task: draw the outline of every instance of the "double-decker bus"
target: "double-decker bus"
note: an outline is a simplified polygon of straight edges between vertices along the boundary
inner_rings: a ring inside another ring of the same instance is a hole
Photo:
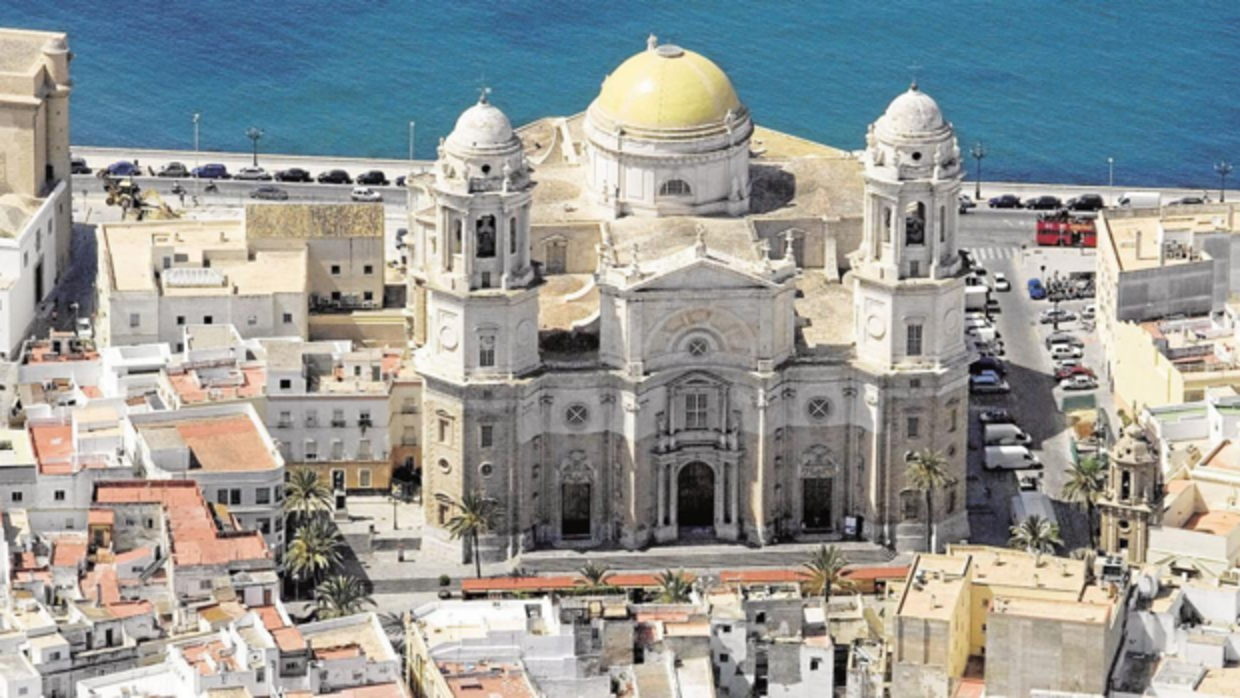
[[[1094,219],[1073,216],[1064,211],[1055,213],[1039,216],[1036,226],[1036,241],[1039,246],[1063,246],[1095,248],[1097,244],[1097,233]]]

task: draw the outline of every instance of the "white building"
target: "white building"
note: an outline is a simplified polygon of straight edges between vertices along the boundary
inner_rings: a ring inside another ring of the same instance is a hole
[[[65,34],[2,29],[0,35],[5,57],[0,69],[0,359],[15,355],[37,313],[39,304],[49,296],[67,264],[72,234],[69,139],[70,54]]]

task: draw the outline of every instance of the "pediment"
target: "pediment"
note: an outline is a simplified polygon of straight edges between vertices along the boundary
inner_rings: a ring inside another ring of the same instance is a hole
[[[768,280],[750,272],[730,267],[722,262],[707,258],[696,260],[682,267],[661,272],[633,286],[631,290],[640,291],[715,290],[720,291],[755,289],[768,289],[775,285]]]

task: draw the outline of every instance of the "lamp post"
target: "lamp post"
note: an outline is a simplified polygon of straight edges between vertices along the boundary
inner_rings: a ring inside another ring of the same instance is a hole
[[[253,149],[253,166],[258,167],[257,156],[258,143],[264,135],[264,130],[255,127],[251,127],[246,130],[246,136],[252,141]]]
[[[195,112],[193,115],[194,139],[195,163],[195,170],[194,177],[197,181],[197,176],[196,171],[200,168],[199,157],[199,131],[200,113]],[[200,193],[200,185],[196,180],[195,187],[195,199]]]
[[[1108,195],[1113,205],[1114,202],[1113,188],[1114,176],[1114,157],[1107,157],[1108,167]]]
[[[1225,203],[1225,182],[1227,177],[1233,170],[1233,166],[1226,161],[1219,161],[1215,166],[1215,171],[1220,175],[1220,203]]]
[[[980,187],[982,168],[982,160],[986,157],[987,153],[983,143],[979,141],[971,149],[970,154],[976,161],[975,200],[980,204],[981,198]]]
[[[414,159],[415,149],[415,133],[416,121],[409,121],[409,160],[412,165]]]

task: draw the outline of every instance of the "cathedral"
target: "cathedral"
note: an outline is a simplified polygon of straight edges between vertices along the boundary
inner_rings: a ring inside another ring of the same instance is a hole
[[[423,377],[424,551],[460,557],[469,549],[445,531],[463,496],[475,493],[498,503],[495,526],[479,543],[483,559],[501,560],[534,548],[639,548],[688,540],[732,541],[758,547],[786,541],[860,539],[902,550],[924,548],[929,525],[939,545],[968,538],[965,498],[968,351],[963,340],[963,269],[955,237],[963,166],[953,130],[933,99],[912,85],[868,128],[864,152],[845,152],[757,126],[725,73],[707,57],[651,37],[645,49],[614,69],[585,113],[538,121],[516,130],[485,93],[441,142],[434,170],[411,179],[407,310],[417,371]],[[904,481],[908,462],[925,448],[942,453],[952,479],[926,512],[924,496]]]

